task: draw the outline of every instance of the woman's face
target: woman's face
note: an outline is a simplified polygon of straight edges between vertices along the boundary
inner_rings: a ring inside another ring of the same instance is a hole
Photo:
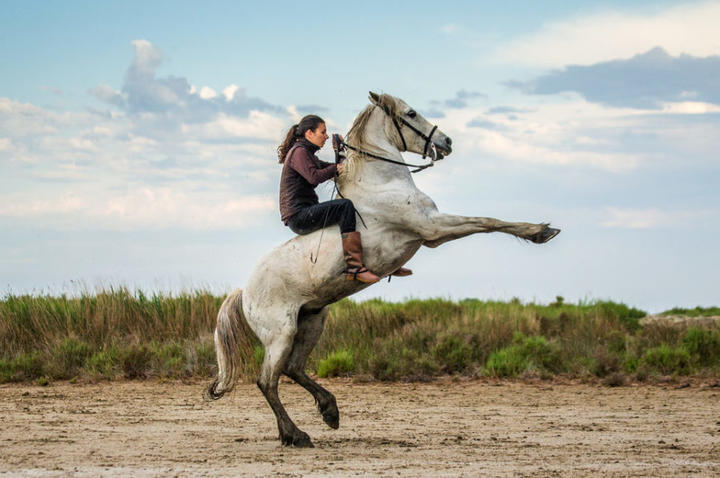
[[[307,130],[305,133],[305,138],[313,144],[321,148],[323,147],[326,141],[329,137],[327,134],[326,127],[325,123],[320,123],[315,130]]]

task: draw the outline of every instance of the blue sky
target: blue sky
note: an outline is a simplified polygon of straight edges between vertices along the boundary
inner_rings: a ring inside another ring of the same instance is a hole
[[[280,222],[276,204],[280,171],[273,152],[283,133],[298,116],[313,111],[326,118],[331,130],[343,133],[367,101],[367,90],[391,93],[406,100],[453,138],[456,152],[436,167],[415,177],[443,211],[534,222],[551,221],[564,232],[548,245],[536,246],[501,235],[473,236],[432,250],[422,249],[410,263],[415,276],[370,287],[359,298],[470,297],[548,301],[561,294],[569,300],[614,299],[655,312],[673,306],[718,305],[720,208],[720,2],[447,2],[367,2],[345,6],[334,3],[148,2],[3,2],[0,38],[0,285],[9,292],[62,292],[113,284],[163,290],[204,286],[220,293],[242,285],[256,261],[271,247],[293,236]],[[330,187],[320,187],[321,198],[329,197]]]

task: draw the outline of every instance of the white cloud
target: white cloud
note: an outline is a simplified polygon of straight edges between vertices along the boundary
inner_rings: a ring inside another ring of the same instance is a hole
[[[687,114],[691,115],[696,114],[720,113],[720,105],[700,102],[671,102],[662,104],[662,113],[683,114]]]
[[[238,138],[247,138],[271,140],[276,140],[280,137],[283,127],[287,125],[287,121],[267,113],[252,110],[247,118],[238,117],[221,113],[216,118],[209,122],[201,124],[183,124],[182,132],[193,137],[198,136],[205,139]]]
[[[211,88],[207,86],[203,86],[199,91],[199,95],[201,98],[206,100],[215,98],[218,96],[216,92]]]
[[[605,213],[605,219],[601,222],[602,226],[610,228],[645,229],[685,226],[702,217],[711,213],[708,211],[671,211],[654,208],[634,209],[608,208]]]
[[[606,132],[593,134],[593,129],[600,131],[606,127],[622,125],[638,114],[637,110],[604,108],[577,98],[575,100],[534,105],[532,110],[527,109],[512,115],[512,119],[495,114],[489,115],[483,110],[470,108],[448,110],[440,125],[441,129],[452,137],[456,153],[462,155],[495,158],[495,160],[597,169],[616,173],[629,171],[638,167],[643,160],[642,156],[614,147],[614,138],[608,137]]]
[[[455,33],[458,29],[457,25],[453,24],[445,24],[440,27],[440,31],[447,34],[451,34]]]
[[[238,85],[232,84],[223,89],[223,94],[226,100],[229,101],[233,100],[234,97],[236,93],[236,92],[241,89],[237,86]]]
[[[672,7],[657,13],[645,14],[635,11],[610,11],[587,16],[581,16],[547,24],[539,32],[523,36],[499,47],[492,56],[497,62],[553,67],[575,64],[584,65],[621,58],[627,58],[660,46],[674,56],[684,53],[700,56],[720,55],[720,29],[717,24],[720,17],[720,2],[712,1]]]
[[[275,212],[277,208],[276,199],[267,195],[249,195],[243,196],[212,193],[190,194],[178,188],[162,187],[139,187],[123,194],[99,196],[97,192],[88,190],[77,193],[63,193],[56,196],[32,200],[17,195],[6,195],[0,202],[0,217],[39,221],[46,225],[65,228],[99,228],[113,230],[144,228],[154,229],[172,227],[180,227],[190,229],[228,229],[245,227],[256,216]]]

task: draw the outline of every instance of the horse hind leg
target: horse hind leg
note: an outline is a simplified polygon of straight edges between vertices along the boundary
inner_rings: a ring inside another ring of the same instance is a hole
[[[279,377],[286,364],[291,351],[294,337],[297,331],[295,314],[288,314],[288,318],[279,330],[265,345],[265,356],[257,383],[276,417],[281,441],[284,445],[290,445],[298,447],[314,447],[308,434],[300,430],[290,418],[280,400],[278,394],[278,383]]]
[[[339,412],[334,395],[310,378],[305,371],[307,359],[317,343],[322,333],[328,310],[324,308],[319,311],[311,312],[300,312],[298,319],[298,329],[294,339],[291,353],[285,367],[284,373],[312,394],[315,399],[318,409],[325,423],[333,429],[339,428]]]

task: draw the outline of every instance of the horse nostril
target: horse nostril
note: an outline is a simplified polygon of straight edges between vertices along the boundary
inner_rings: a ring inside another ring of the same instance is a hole
[[[447,137],[445,142],[449,147],[452,143],[452,142],[451,138]]]

